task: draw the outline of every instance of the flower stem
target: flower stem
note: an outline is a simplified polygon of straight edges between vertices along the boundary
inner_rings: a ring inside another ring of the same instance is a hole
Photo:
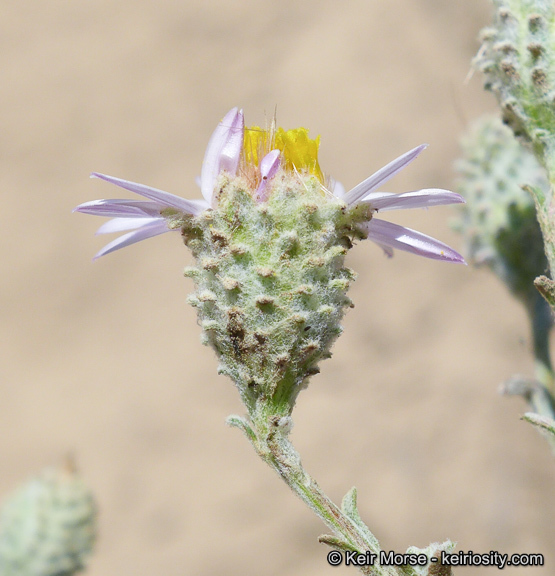
[[[538,221],[541,229],[544,241],[545,253],[548,261],[551,278],[539,277],[535,283],[539,291],[549,303],[554,313],[555,311],[555,285],[553,281],[553,276],[555,273],[555,206],[553,200],[553,192],[555,189],[555,172],[548,168],[547,172],[550,183],[550,190],[547,196],[537,188],[529,186],[524,187],[527,191],[531,193],[535,201]]]
[[[531,320],[535,363],[535,372],[537,384],[530,393],[528,400],[531,410],[540,415],[555,421],[555,380],[549,346],[549,338],[551,329],[553,325],[552,313],[547,301],[538,295],[533,305],[529,307],[529,315]],[[555,437],[547,436],[552,452],[555,454]]]
[[[377,556],[373,565],[357,566],[363,574],[374,576],[406,576],[413,573],[410,567],[380,565],[379,561],[381,549],[376,538],[362,522],[356,510],[356,501],[353,496],[353,509],[349,511],[340,508],[325,494],[317,483],[303,468],[299,454],[288,439],[285,432],[277,424],[273,427],[250,425],[245,419],[234,416],[228,418],[228,424],[241,428],[262,460],[275,470],[296,495],[316,513],[333,532],[335,537],[322,536],[319,540],[344,551],[354,551],[361,554],[368,552]]]
[[[552,397],[555,398],[555,386],[553,368],[549,345],[549,339],[550,333],[553,323],[551,311],[547,302],[538,294],[529,307],[529,314],[531,323],[533,343],[533,349],[536,367],[536,376]]]

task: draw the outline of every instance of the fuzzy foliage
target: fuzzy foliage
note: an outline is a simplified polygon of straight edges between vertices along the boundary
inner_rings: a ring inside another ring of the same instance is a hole
[[[555,55],[553,51],[553,40],[555,28],[555,5],[552,0],[493,0],[495,13],[493,25],[483,30],[481,35],[482,47],[475,61],[476,66],[486,75],[485,87],[495,93],[502,109],[503,119],[513,130],[516,135],[532,143],[535,152],[540,159],[547,148],[554,151],[555,119]]]
[[[0,576],[70,576],[84,568],[92,549],[95,537],[95,526],[96,508],[91,492],[77,475],[71,470],[59,470],[49,469],[17,490],[4,504],[0,513]]]
[[[547,270],[547,264],[540,227],[537,220],[535,206],[531,195],[522,189],[523,184],[546,190],[548,186],[544,170],[539,164],[532,153],[518,143],[509,129],[495,117],[485,117],[477,123],[462,141],[463,157],[456,165],[459,175],[458,190],[468,201],[460,210],[461,214],[456,226],[464,235],[469,259],[475,263],[488,265],[507,285],[512,293],[527,303],[536,298],[537,292],[533,285],[534,278]]]
[[[356,224],[369,220],[372,216],[364,205],[349,209],[344,203],[326,192],[316,177],[283,171],[274,179],[272,193],[267,202],[257,202],[249,191],[249,184],[241,177],[220,176],[216,207],[184,222],[182,230],[185,243],[193,252],[198,265],[185,270],[185,274],[195,280],[196,292],[188,300],[197,309],[205,343],[213,347],[221,360],[220,372],[230,376],[236,384],[250,413],[256,411],[259,404],[271,406],[274,414],[287,415],[292,409],[297,395],[309,376],[318,372],[318,361],[329,356],[332,343],[341,332],[340,321],[347,307],[353,306],[346,292],[355,275],[343,262],[353,239],[365,236]]]
[[[424,554],[430,558],[430,562],[425,566],[406,566],[405,569],[406,576],[452,576],[452,571],[451,566],[441,564],[442,553],[453,554],[456,544],[449,540],[441,543],[431,543],[428,547],[421,549],[413,546],[407,549],[407,554],[412,554],[417,555]],[[436,558],[433,563],[431,558]]]

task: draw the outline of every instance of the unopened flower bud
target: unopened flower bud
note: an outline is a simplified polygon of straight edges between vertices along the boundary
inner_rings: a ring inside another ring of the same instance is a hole
[[[95,538],[96,507],[90,491],[73,469],[46,469],[41,475],[22,486],[4,503],[0,511],[0,575],[5,576],[71,576],[85,567],[91,553]]]
[[[475,264],[489,266],[507,285],[511,292],[527,304],[536,298],[537,292],[533,285],[534,278],[547,270],[547,264],[541,231],[537,220],[535,206],[531,195],[521,188],[524,184],[547,191],[548,187],[545,171],[539,164],[532,153],[521,145],[506,126],[496,117],[486,117],[476,123],[462,141],[463,157],[457,164],[459,190],[467,200],[467,204],[460,208],[461,215],[455,227],[464,235],[468,257]]]

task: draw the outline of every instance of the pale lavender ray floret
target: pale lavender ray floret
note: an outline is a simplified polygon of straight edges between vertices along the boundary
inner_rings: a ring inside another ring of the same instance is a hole
[[[151,237],[180,229],[168,227],[169,221],[180,215],[188,214],[197,215],[211,207],[216,180],[221,171],[226,170],[235,176],[237,169],[243,144],[243,135],[244,123],[242,111],[234,108],[221,121],[210,139],[205,155],[200,181],[204,200],[188,200],[158,189],[98,173],[93,173],[91,177],[99,178],[149,199],[149,201],[115,199],[111,200],[96,200],[79,205],[74,211],[113,218],[100,227],[97,233],[106,233],[131,231],[109,243],[95,255],[95,259],[114,251]]]
[[[418,208],[459,203],[465,203],[464,198],[458,194],[450,191],[439,189],[424,189],[396,194],[375,191],[383,184],[389,180],[410,163],[425,149],[427,145],[421,145],[400,156],[346,193],[341,194],[341,188],[336,186],[338,192],[333,192],[350,206],[358,204],[366,204],[370,206],[373,214],[382,211],[401,209]],[[431,237],[411,229],[373,217],[370,221],[363,225],[368,234],[368,238],[380,246],[388,256],[392,256],[394,248],[406,251],[424,257],[446,261],[466,264],[461,255],[445,244]]]
[[[368,234],[368,238],[380,246],[388,257],[393,256],[393,249],[397,249],[412,253],[419,256],[456,263],[466,263],[461,255],[444,243],[438,240],[412,229],[379,219],[373,219],[364,225]]]
[[[260,162],[259,168],[261,179],[257,191],[257,197],[258,201],[263,202],[267,200],[267,192],[266,190],[268,182],[276,175],[281,163],[281,155],[280,151],[276,149],[269,152]]]
[[[418,157],[418,156],[427,146],[425,143],[407,152],[380,169],[362,182],[346,193],[343,199],[348,205],[354,205],[371,193],[398,173],[405,167]]]
[[[244,119],[243,112],[235,107],[226,114],[212,135],[208,145],[203,162],[200,181],[202,194],[206,201],[211,203],[215,183],[220,173],[224,170],[232,174],[236,174],[243,146],[244,132]]]
[[[114,199],[90,201],[78,206],[73,211],[113,218],[100,227],[97,233],[106,233],[119,232],[132,230],[108,244],[95,255],[95,259],[114,251],[151,237],[172,231],[168,226],[168,219],[163,213],[167,211],[171,213],[196,215],[210,207],[205,200],[188,200],[160,190],[136,183],[97,173],[93,173],[91,177],[99,178],[145,197],[150,201]]]
[[[434,188],[432,189],[424,189],[400,193],[374,192],[364,197],[361,203],[368,204],[375,212],[400,209],[419,208],[425,208],[433,206],[465,202],[464,198],[458,194],[447,190]]]
[[[346,192],[344,187],[342,183],[330,177],[328,184],[330,190],[335,197],[340,199],[344,198]]]

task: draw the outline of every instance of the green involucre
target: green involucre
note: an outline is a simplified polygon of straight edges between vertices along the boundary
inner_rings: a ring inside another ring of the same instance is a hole
[[[267,203],[254,201],[243,179],[223,176],[220,181],[216,208],[186,221],[182,229],[184,240],[196,257],[197,265],[184,273],[194,279],[196,291],[189,301],[196,307],[206,343],[214,348],[221,360],[220,371],[234,380],[251,415],[263,404],[276,414],[289,415],[298,394],[308,377],[318,372],[318,361],[330,355],[331,345],[341,332],[340,321],[347,307],[353,304],[345,293],[356,274],[344,265],[344,258],[354,239],[365,236],[357,225],[371,218],[365,206],[351,209],[324,190],[316,178],[283,172]]]
[[[461,215],[456,227],[465,235],[467,255],[475,264],[486,264],[507,284],[512,293],[528,304],[538,296],[533,284],[535,278],[546,271],[548,266],[540,228],[533,199],[521,186],[526,185],[548,191],[548,185],[544,170],[539,164],[532,153],[518,143],[511,132],[499,119],[487,117],[478,122],[463,140],[463,158],[456,164],[459,173],[458,190],[468,201],[460,210]]]

